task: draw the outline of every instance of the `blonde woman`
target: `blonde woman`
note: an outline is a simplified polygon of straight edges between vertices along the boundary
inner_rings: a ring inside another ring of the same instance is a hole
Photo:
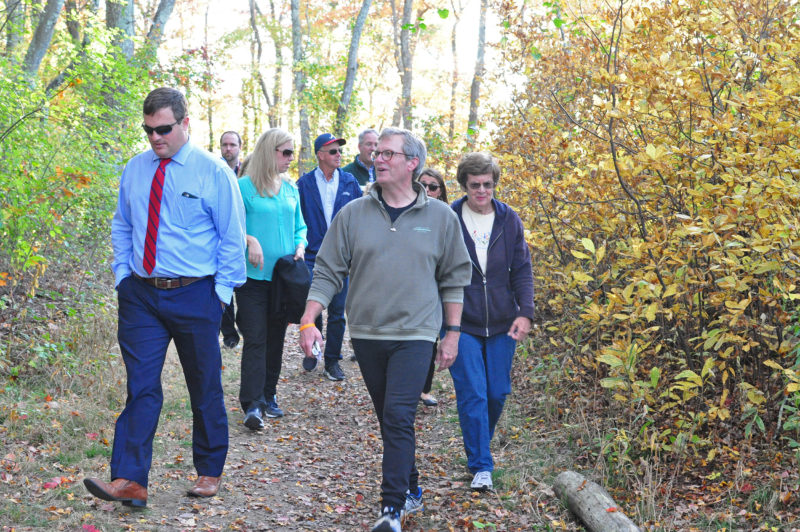
[[[244,424],[253,431],[264,428],[263,415],[272,418],[282,417],[283,413],[276,401],[276,388],[282,366],[282,353],[287,321],[270,315],[268,311],[273,293],[272,275],[275,264],[280,257],[293,254],[295,260],[303,260],[306,243],[306,226],[301,211],[298,190],[286,174],[293,157],[293,142],[288,132],[274,127],[262,134],[247,162],[247,174],[238,180],[246,215],[247,279],[244,285],[236,289],[238,308],[236,321],[244,340],[242,352],[239,401],[245,414]]]

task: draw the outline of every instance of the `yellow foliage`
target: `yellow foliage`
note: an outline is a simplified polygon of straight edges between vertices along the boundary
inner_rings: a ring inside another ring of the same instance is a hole
[[[595,10],[566,1],[559,16],[567,22],[557,30],[547,17],[518,7],[508,0],[503,15],[509,24],[502,51],[511,68],[529,81],[514,94],[514,106],[495,110],[499,128],[494,144],[507,176],[531,176],[516,180],[506,200],[522,213],[533,252],[538,308],[559,321],[558,334],[581,339],[574,351],[594,353],[609,377],[602,382],[611,396],[623,403],[644,395],[635,383],[647,383],[651,368],[660,368],[662,389],[647,400],[652,410],[688,421],[688,403],[695,410],[706,408],[708,422],[724,421],[753,406],[763,413],[783,381],[768,380],[769,373],[796,363],[785,335],[798,316],[796,279],[800,276],[800,138],[800,35],[793,22],[800,14],[796,2],[708,2],[704,1],[599,3]],[[727,403],[737,387],[743,392],[732,413]]]

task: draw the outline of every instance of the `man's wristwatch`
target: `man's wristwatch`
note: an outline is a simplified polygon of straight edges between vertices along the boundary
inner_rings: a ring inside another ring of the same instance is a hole
[[[461,332],[461,326],[457,325],[446,325],[444,328],[445,331],[460,332]]]

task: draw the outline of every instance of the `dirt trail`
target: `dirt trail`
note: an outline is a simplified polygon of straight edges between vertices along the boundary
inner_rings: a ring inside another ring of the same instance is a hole
[[[302,370],[295,326],[289,326],[282,373],[278,388],[278,402],[287,415],[281,419],[267,420],[265,431],[253,432],[244,427],[237,400],[240,350],[223,349],[223,380],[229,417],[230,447],[220,493],[212,499],[196,499],[185,496],[185,489],[192,484],[194,472],[191,462],[191,412],[177,356],[171,351],[164,372],[165,404],[155,441],[153,466],[150,476],[148,508],[138,511],[86,497],[85,501],[94,516],[99,530],[105,522],[109,527],[136,530],[294,530],[339,531],[368,530],[376,517],[379,494],[381,445],[378,425],[356,362],[351,361],[349,343],[346,339],[343,367],[347,380],[333,383],[324,378],[320,368],[309,374]],[[524,508],[505,509],[500,493],[474,494],[468,488],[471,477],[465,469],[450,375],[438,372],[433,389],[440,402],[438,408],[419,407],[417,419],[418,466],[426,494],[426,511],[406,520],[403,530],[472,530],[475,519],[494,524],[485,527],[490,530],[530,530],[528,510]],[[514,448],[496,449],[497,466],[502,468],[503,456]],[[107,470],[94,473],[107,477]]]

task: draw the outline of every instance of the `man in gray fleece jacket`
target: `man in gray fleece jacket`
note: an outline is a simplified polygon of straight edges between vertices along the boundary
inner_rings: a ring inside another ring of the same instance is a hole
[[[428,199],[424,189],[414,181],[425,164],[426,150],[424,143],[408,130],[388,128],[382,131],[374,154],[376,183],[367,195],[346,205],[332,221],[316,258],[313,280],[300,326],[300,344],[307,358],[312,356],[312,344],[323,340],[313,321],[340,290],[345,277],[351,276],[346,308],[351,337],[361,372],[373,402],[380,425],[384,448],[382,464],[381,514],[372,531],[401,531],[401,514],[423,510],[422,493],[415,464],[415,438],[414,423],[417,405],[427,374],[432,346],[444,322],[445,335],[440,344],[436,359],[439,370],[448,368],[456,359],[464,288],[471,281],[471,264],[456,215],[445,203]]]

